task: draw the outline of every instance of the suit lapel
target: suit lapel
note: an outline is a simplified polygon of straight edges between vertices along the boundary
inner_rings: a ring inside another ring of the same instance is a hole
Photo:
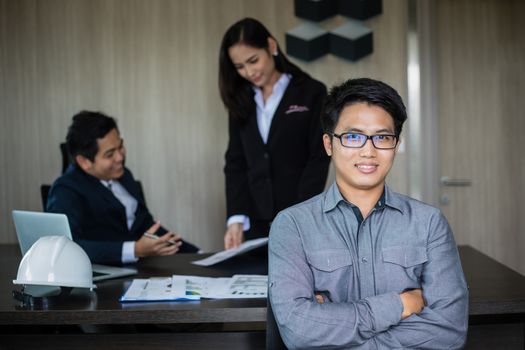
[[[290,103],[290,101],[294,96],[295,87],[296,83],[296,79],[292,76],[283,96],[276,110],[271,123],[268,137],[267,144],[270,144],[274,134],[278,129],[278,125],[282,120],[285,116],[285,112]]]
[[[106,201],[109,207],[113,207],[117,209],[119,214],[118,217],[109,217],[108,220],[111,221],[118,221],[119,226],[123,225],[127,228],[126,210],[124,206],[112,192],[111,190],[98,181],[98,185],[97,188],[100,189],[100,193],[104,201]]]
[[[114,217],[114,210],[105,210],[105,214],[107,215],[107,222],[115,223],[119,228],[123,225],[127,230],[127,221],[125,208],[122,204],[114,195],[111,190],[101,183],[100,180],[86,173],[81,170],[79,170],[85,179],[85,181],[89,182],[91,185],[87,187],[94,189],[92,195],[98,197],[100,201],[105,202],[107,208],[115,208],[119,213],[118,217]]]
[[[257,116],[256,105],[254,101],[253,106],[253,110],[250,116],[246,126],[246,131],[250,139],[251,138],[257,140],[257,144],[264,148],[265,146],[264,142],[261,135],[258,127]]]
[[[292,76],[290,81],[276,110],[273,116],[266,145],[265,145],[259,130],[257,120],[256,105],[254,101],[253,105],[253,109],[245,129],[250,138],[255,138],[260,145],[264,148],[271,142],[272,136],[278,129],[278,125],[282,120],[285,116],[285,112],[294,96],[294,92],[297,91],[296,87],[297,83],[297,79]]]
[[[140,192],[139,194],[139,189],[134,179],[130,176],[128,172],[126,171],[122,177],[118,180],[119,182],[133,198],[135,198],[139,203],[144,204]]]
[[[137,209],[135,213],[135,219],[130,229],[129,228],[130,233],[138,232],[138,225],[142,225],[142,220],[140,220],[140,212],[142,212],[141,207],[145,207],[145,202],[143,196],[139,192],[139,188],[137,184],[130,174],[126,171],[122,178],[119,179],[120,184],[122,185],[131,196],[137,200]],[[127,223],[127,217],[126,219],[126,225]]]

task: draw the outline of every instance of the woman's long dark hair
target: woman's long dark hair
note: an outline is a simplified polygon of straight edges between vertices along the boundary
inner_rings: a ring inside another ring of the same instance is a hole
[[[264,25],[258,21],[252,18],[244,18],[231,26],[225,33],[221,43],[219,59],[219,87],[222,100],[230,115],[234,120],[241,121],[246,119],[254,105],[253,96],[254,93],[249,82],[240,76],[231,60],[228,52],[229,48],[237,44],[241,43],[254,48],[261,48],[269,50],[268,38],[273,37]],[[275,62],[275,67],[279,72],[291,74],[295,79],[308,75],[288,60],[277,45],[278,55],[273,57]]]

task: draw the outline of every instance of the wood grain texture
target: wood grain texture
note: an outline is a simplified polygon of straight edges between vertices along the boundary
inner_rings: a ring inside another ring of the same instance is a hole
[[[202,267],[189,263],[203,255],[188,254],[148,259],[138,264],[138,275],[130,277],[104,281],[97,284],[97,290],[76,289],[66,298],[49,298],[28,308],[16,307],[17,303],[9,293],[0,293],[0,328],[21,325],[42,326],[46,325],[105,324],[121,325],[136,324],[245,323],[253,330],[266,321],[267,307],[267,299],[236,299],[202,300],[198,302],[175,302],[121,303],[118,300],[128,287],[131,279],[178,274],[225,277],[236,274],[261,273],[261,267],[268,263],[251,252],[238,257],[229,264],[223,263],[209,267]],[[477,324],[525,322],[525,277],[492,259],[469,246],[459,246],[459,253],[469,288],[469,311],[470,321]],[[12,281],[16,275],[20,254],[17,246],[13,244],[0,244],[0,290],[9,291],[14,288]]]
[[[3,173],[0,179],[0,242],[16,242],[10,214],[11,209],[41,210],[39,188],[42,183],[50,183],[60,174],[61,160],[58,145],[63,141],[72,115],[83,109],[99,110],[116,117],[128,151],[127,164],[142,183],[151,212],[168,227],[208,251],[220,249],[225,226],[224,154],[227,142],[227,117],[218,92],[218,53],[221,37],[229,25],[244,16],[252,16],[265,23],[284,48],[284,33],[302,22],[293,15],[293,1],[225,0],[0,0],[0,165]],[[406,0],[384,1],[384,13],[366,22],[374,31],[374,53],[354,64],[329,55],[311,63],[297,62],[306,71],[329,86],[352,77],[370,76],[391,83],[406,97]],[[407,186],[405,154],[400,154],[389,181],[393,188],[406,193]],[[339,17],[326,21],[325,26],[335,26],[344,19]]]
[[[479,1],[435,1],[437,60],[437,88],[439,101],[440,145],[442,174],[452,178],[472,179],[472,187],[444,187],[442,193],[450,198],[450,205],[442,207],[450,222],[459,243],[470,245],[525,275],[525,229],[521,220],[525,211],[523,199],[525,195],[525,154],[522,146],[525,133],[525,100],[523,96],[525,85],[525,26],[522,18],[525,8],[524,1],[505,1],[487,0]]]

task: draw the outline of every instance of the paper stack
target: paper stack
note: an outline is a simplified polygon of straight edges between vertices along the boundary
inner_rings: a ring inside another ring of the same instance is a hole
[[[196,300],[203,298],[219,299],[238,298],[266,298],[268,281],[267,276],[263,275],[235,275],[230,278],[218,278],[180,275],[173,275],[172,277],[143,279],[135,279],[119,301],[124,302],[153,301]]]

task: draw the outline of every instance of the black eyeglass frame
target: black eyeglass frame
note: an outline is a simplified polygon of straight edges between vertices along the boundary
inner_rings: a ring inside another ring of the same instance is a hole
[[[399,140],[398,136],[394,134],[383,134],[367,135],[362,133],[352,132],[349,132],[340,134],[331,133],[332,136],[337,138],[339,139],[342,146],[346,148],[355,148],[353,149],[361,148],[365,146],[367,141],[370,139],[374,148],[384,150],[394,149],[396,147]],[[348,135],[348,134],[359,135],[363,136],[365,138],[364,141],[361,146],[353,147],[344,145],[342,140],[343,136]],[[377,147],[377,146],[374,141],[374,137],[378,137],[379,136],[389,136],[394,138],[395,140],[395,144],[391,147],[383,148],[385,147]]]

